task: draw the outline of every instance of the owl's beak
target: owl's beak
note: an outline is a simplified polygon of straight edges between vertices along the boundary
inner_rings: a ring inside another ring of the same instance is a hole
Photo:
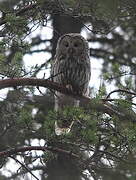
[[[73,48],[69,48],[68,51],[69,54],[73,54],[74,53],[74,49]]]

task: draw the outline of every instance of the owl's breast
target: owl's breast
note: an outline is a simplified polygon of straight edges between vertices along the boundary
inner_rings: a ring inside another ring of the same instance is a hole
[[[61,72],[60,79],[60,83],[64,85],[66,85],[68,84],[72,86],[73,90],[77,90],[81,89],[82,92],[85,88],[87,88],[89,81],[89,75],[88,75],[90,72],[90,67],[89,63],[86,62],[82,60],[82,62],[80,59],[76,58],[70,56],[70,57],[64,60],[64,59],[60,62],[59,67],[59,72]]]

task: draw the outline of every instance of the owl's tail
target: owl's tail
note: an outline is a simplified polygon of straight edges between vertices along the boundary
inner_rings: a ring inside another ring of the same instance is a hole
[[[68,134],[71,130],[72,127],[74,123],[74,122],[73,120],[69,127],[65,128],[60,128],[58,125],[57,121],[55,121],[55,134],[59,136],[60,135],[64,135]]]

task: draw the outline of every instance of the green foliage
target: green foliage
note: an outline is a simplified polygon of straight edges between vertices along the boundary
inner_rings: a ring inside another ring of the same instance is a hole
[[[49,151],[45,152],[42,158],[43,164],[44,162],[46,166],[46,163],[50,161],[51,160],[56,158],[56,155],[53,153]]]
[[[13,14],[6,14],[6,15],[5,19],[7,23],[6,24],[8,31],[9,29],[10,35],[14,35],[13,34],[17,37],[21,37],[25,34],[27,33],[28,29],[27,22],[25,18],[23,17],[17,16]]]
[[[19,115],[17,121],[18,125],[20,126],[27,127],[25,126],[29,127],[30,126],[31,127],[33,121],[32,114],[32,110],[33,106],[29,105],[26,106],[20,109]]]
[[[55,133],[54,129],[55,119],[54,119],[56,116],[56,112],[50,111],[49,113],[48,111],[48,116],[44,117],[46,118],[43,117],[45,120],[43,127],[43,132],[46,134],[47,138],[52,139],[53,136],[54,138]]]
[[[4,76],[4,75],[8,77],[16,77],[23,76],[24,73],[25,75],[25,70],[22,65],[23,56],[29,48],[29,44],[18,39],[18,40],[16,39],[12,40],[12,42],[6,37],[7,38],[3,38],[0,42],[1,51],[0,56],[0,70],[2,75]]]
[[[132,107],[132,103],[123,99],[118,99],[115,101],[115,105],[117,105],[119,107],[123,109],[131,109]]]
[[[15,59],[14,60],[16,61],[12,61],[12,63],[5,65],[4,59],[1,60],[0,65],[0,71],[1,71],[3,76],[11,77],[14,78],[12,77],[17,77],[21,76],[22,72],[21,74],[22,70],[22,66],[19,61],[19,63],[16,62],[17,59],[18,61],[18,57],[23,57],[21,56],[23,55],[20,56],[20,55]]]
[[[13,62],[14,61],[18,62],[21,61],[22,61],[23,56],[22,52],[16,52],[14,58]]]
[[[114,63],[112,67],[113,72],[120,73],[120,68],[119,70],[120,65],[118,63]]]
[[[68,107],[63,110],[62,112],[61,110],[58,112],[50,111],[45,119],[44,126],[44,131],[47,137],[47,138],[51,139],[55,137],[56,137],[55,132],[55,121],[57,121],[60,128],[63,124],[63,127],[67,127],[72,123],[70,122],[74,121],[71,132],[69,134],[63,135],[62,136],[65,140],[66,141],[70,141],[86,143],[92,143],[90,144],[96,143],[98,137],[97,136],[97,115],[93,114],[92,115],[88,114],[85,110],[81,108],[72,107]],[[59,137],[56,138],[59,139]]]
[[[94,144],[97,143],[98,139],[97,132],[97,127],[98,123],[97,120],[97,116],[94,114],[90,115],[84,114],[83,117],[84,123],[83,121],[84,126],[85,127],[81,129],[81,139],[85,142],[90,144]]]
[[[112,75],[110,72],[105,72],[107,73],[103,73],[104,80],[106,80],[111,79]]]
[[[126,77],[125,80],[125,85],[126,89],[133,89],[133,81],[132,77]]]
[[[106,89],[106,85],[103,83],[100,87],[98,92],[96,96],[96,99],[100,100],[98,99],[102,98],[107,94]]]
[[[132,152],[133,153],[135,153],[136,151],[135,147],[136,149],[136,124],[134,123],[128,123],[126,128],[124,128],[122,129],[122,133],[126,138],[128,140],[128,144],[130,149]]]
[[[106,20],[107,18],[107,20],[111,19],[110,20],[115,18],[116,16],[117,18],[118,12],[118,0],[106,0],[100,1],[102,0],[96,0],[97,3],[96,14],[99,18],[104,18]]]
[[[0,62],[3,61],[5,61],[5,55],[2,53],[0,53]]]

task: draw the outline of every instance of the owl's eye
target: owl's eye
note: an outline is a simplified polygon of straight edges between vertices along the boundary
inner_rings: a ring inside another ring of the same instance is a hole
[[[64,45],[65,47],[69,47],[69,46],[68,42],[65,42]]]

